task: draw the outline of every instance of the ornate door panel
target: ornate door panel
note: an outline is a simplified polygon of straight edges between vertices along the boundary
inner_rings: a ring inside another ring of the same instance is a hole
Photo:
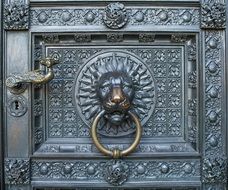
[[[3,48],[4,60],[3,75],[4,151],[4,189],[39,190],[59,189],[102,190],[111,189],[160,190],[164,189],[187,190],[225,190],[227,182],[226,78],[227,70],[225,63],[226,11],[225,3],[216,1],[171,1],[167,4],[163,1],[158,2],[140,1],[110,2],[99,1],[83,2],[32,0],[30,2],[6,1],[3,7]]]

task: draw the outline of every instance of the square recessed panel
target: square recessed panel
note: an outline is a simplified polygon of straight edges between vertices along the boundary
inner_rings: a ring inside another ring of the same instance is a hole
[[[128,47],[127,51],[125,46],[112,49],[104,46],[102,47],[68,47],[66,46],[62,47],[47,47],[47,55],[51,57],[57,55],[61,57],[59,65],[54,68],[55,77],[48,86],[48,94],[46,98],[48,114],[47,124],[48,132],[48,138],[62,138],[66,137],[79,138],[91,138],[88,129],[89,125],[86,121],[84,122],[82,117],[93,108],[92,104],[87,105],[87,101],[92,101],[88,96],[96,96],[96,93],[93,94],[92,88],[93,82],[89,81],[84,88],[91,88],[91,92],[86,93],[85,89],[81,89],[82,93],[77,95],[77,90],[74,89],[79,87],[76,82],[78,76],[82,69],[90,58],[102,55],[106,52],[114,51],[123,52],[127,56],[129,51],[132,55],[132,53],[140,59],[144,64],[145,69],[149,69],[151,72],[149,77],[153,77],[156,95],[155,102],[145,102],[139,98],[140,103],[145,104],[155,104],[153,109],[150,114],[147,109],[139,109],[137,113],[143,117],[148,114],[147,118],[144,122],[144,131],[143,138],[160,137],[160,136],[171,137],[183,137],[184,127],[184,107],[183,102],[184,90],[184,61],[183,57],[184,51],[183,46],[170,47],[168,46],[161,47],[155,46],[142,47],[136,46]],[[81,109],[77,110],[77,104],[81,104],[76,96],[82,96],[83,93],[86,105]],[[106,134],[113,133],[114,129],[107,129]],[[84,113],[80,115],[79,111],[84,111]],[[84,56],[88,59],[83,60]],[[144,105],[138,104],[139,107]]]
[[[114,58],[118,65],[123,64],[126,68],[132,66],[130,73],[134,73],[135,79],[138,83],[135,99],[132,108],[140,118],[143,126],[143,133],[141,142],[138,148],[138,153],[179,152],[190,152],[194,153],[197,149],[197,121],[196,112],[197,103],[195,79],[197,70],[197,61],[193,57],[192,52],[195,45],[195,35],[189,36],[184,42],[178,43],[174,43],[165,37],[166,41],[156,44],[156,40],[162,40],[163,36],[158,36],[154,43],[139,43],[134,35],[131,39],[131,43],[120,42],[115,46],[110,46],[110,43],[105,43],[103,39],[99,35],[93,34],[93,38],[95,43],[77,44],[71,40],[70,35],[61,35],[62,42],[52,44],[43,42],[40,36],[35,37],[36,41],[42,44],[42,57],[47,56],[59,60],[59,64],[54,67],[55,78],[44,88],[34,88],[34,96],[38,97],[37,99],[43,98],[42,106],[46,112],[46,118],[39,116],[39,122],[35,123],[34,129],[35,133],[42,131],[43,138],[42,145],[37,151],[40,152],[61,152],[70,149],[70,152],[80,152],[79,146],[84,146],[83,152],[93,153],[97,151],[91,143],[90,131],[90,127],[92,120],[102,108],[99,103],[94,85],[94,78],[93,74],[88,68],[96,68],[99,60],[101,60],[100,69],[102,69],[102,64],[112,64]],[[104,144],[110,148],[116,147],[123,148],[127,147],[132,140],[134,135],[134,131],[133,127],[125,125],[118,128],[106,127],[99,129]],[[38,126],[39,123],[43,123],[42,127]],[[34,65],[38,64],[37,58]],[[138,72],[132,72],[135,68]],[[137,70],[137,65],[141,68]]]

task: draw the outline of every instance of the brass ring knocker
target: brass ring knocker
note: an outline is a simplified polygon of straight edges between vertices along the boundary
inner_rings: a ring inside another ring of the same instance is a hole
[[[114,149],[113,151],[109,150],[106,148],[99,142],[97,134],[97,127],[98,123],[101,118],[105,113],[105,111],[103,110],[96,116],[92,124],[91,131],[92,140],[99,151],[105,155],[110,156],[116,159],[117,159],[123,156],[126,156],[135,150],[140,141],[142,133],[141,123],[136,115],[129,111],[128,113],[136,124],[136,134],[135,138],[133,142],[128,148],[124,150]]]

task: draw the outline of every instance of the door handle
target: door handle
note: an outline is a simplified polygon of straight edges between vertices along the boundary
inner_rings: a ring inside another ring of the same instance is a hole
[[[106,148],[102,145],[98,139],[97,133],[97,129],[98,123],[101,118],[105,113],[105,110],[103,110],[95,117],[92,123],[91,132],[91,136],[94,143],[98,150],[105,155],[113,157],[115,159],[117,159],[121,157],[129,155],[129,154],[135,150],[140,141],[142,134],[142,129],[140,121],[137,116],[133,113],[129,111],[128,111],[127,115],[128,114],[134,122],[136,126],[136,133],[135,138],[133,142],[128,148],[124,150],[120,150],[117,148],[113,149],[115,150],[110,150]]]
[[[6,86],[14,90],[19,89],[25,83],[39,84],[43,84],[47,83],[54,78],[53,65],[57,64],[58,62],[58,61],[48,57],[43,59],[39,61],[39,63],[47,68],[46,72],[42,71],[44,70],[39,69],[27,72],[23,74],[11,74],[6,80]]]

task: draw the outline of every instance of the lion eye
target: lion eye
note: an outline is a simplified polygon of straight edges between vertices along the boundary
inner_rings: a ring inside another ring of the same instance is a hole
[[[109,86],[105,85],[107,86],[103,86],[100,88],[103,93],[105,93],[109,92]]]

